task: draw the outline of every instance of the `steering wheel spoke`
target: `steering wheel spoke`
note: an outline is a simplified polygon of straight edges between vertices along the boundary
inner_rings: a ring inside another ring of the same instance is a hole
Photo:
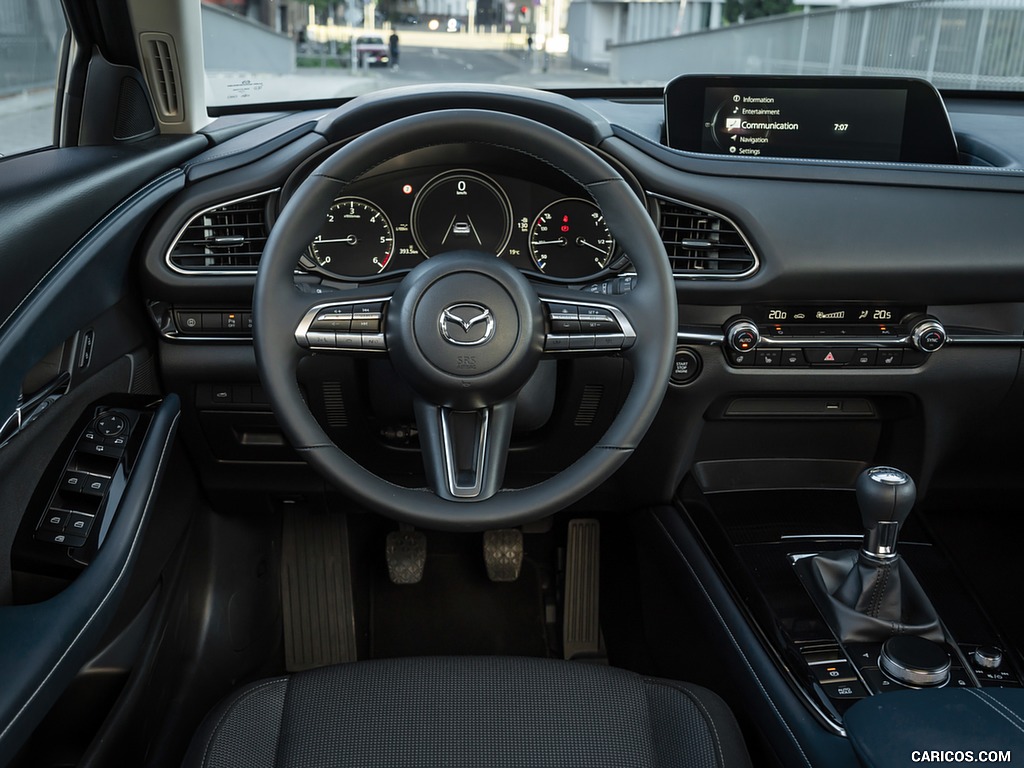
[[[501,487],[508,453],[516,402],[514,397],[483,408],[471,410],[458,410],[429,403],[418,397],[414,405],[424,463],[429,483],[437,496],[447,501],[481,501],[494,495]]]
[[[296,342],[302,349],[315,352],[378,353],[388,352],[384,326],[387,309],[391,299],[391,292],[382,286],[378,286],[373,289],[360,289],[345,291],[331,291],[319,293],[296,292],[296,314],[301,316],[294,333]]]
[[[637,339],[637,331],[630,317],[633,311],[627,296],[583,293],[579,291],[546,287],[539,290],[545,316],[545,332],[544,349],[547,356],[572,356],[580,354],[616,354],[632,348]]]

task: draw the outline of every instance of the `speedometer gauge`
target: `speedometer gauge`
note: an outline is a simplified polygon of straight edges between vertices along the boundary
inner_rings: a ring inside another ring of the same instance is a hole
[[[366,277],[378,274],[387,267],[392,257],[394,244],[394,234],[391,223],[380,208],[366,199],[357,197],[342,197],[335,200],[328,211],[325,223],[309,248],[311,256],[322,270],[338,276],[351,277]]]
[[[471,250],[498,255],[507,247],[512,231],[512,214],[511,205],[504,191],[490,178],[474,171],[458,170],[444,173],[432,179],[422,188],[413,204],[411,219],[413,236],[420,251],[428,257],[449,251]]]
[[[550,276],[568,278],[586,277],[606,268],[610,262],[615,243],[598,207],[590,201],[578,198],[563,198],[548,205],[535,217],[529,233],[529,244],[531,257],[538,270]]]

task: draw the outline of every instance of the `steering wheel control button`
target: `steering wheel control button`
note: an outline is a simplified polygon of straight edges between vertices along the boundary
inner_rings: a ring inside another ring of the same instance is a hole
[[[334,348],[338,346],[337,334],[333,332],[321,331],[309,331],[306,335],[307,342],[311,347],[328,348]]]
[[[383,303],[371,303],[352,306],[351,329],[353,332],[376,333],[380,333],[383,314]]]
[[[570,336],[548,335],[545,340],[545,350],[550,351],[562,351],[570,349]]]
[[[683,386],[695,380],[701,371],[701,359],[697,353],[690,349],[683,348],[676,351],[672,371],[670,375],[670,382],[677,386]]]
[[[949,680],[951,665],[949,655],[939,644],[918,636],[896,636],[888,639],[883,645],[879,660],[881,670],[897,682],[914,687],[929,687],[940,686]]]
[[[551,332],[557,334],[572,334],[581,332],[577,305],[549,303],[547,306],[549,316]]]
[[[351,308],[330,308],[322,310],[318,313],[310,327],[310,331],[348,332],[351,328],[352,315]]]
[[[335,337],[335,347],[341,349],[354,350],[358,350],[363,348],[364,335],[359,333],[338,333],[334,335]]]
[[[625,342],[625,335],[621,333],[602,333],[600,334],[595,334],[595,349],[606,350],[614,350],[621,349]]]
[[[570,350],[585,350],[594,349],[596,345],[596,339],[594,335],[581,334],[579,335],[570,336]]]
[[[386,343],[384,333],[364,333],[361,338],[362,344],[362,349],[375,350],[386,350]]]
[[[621,330],[611,312],[605,308],[580,306],[578,312],[581,333],[613,333]]]

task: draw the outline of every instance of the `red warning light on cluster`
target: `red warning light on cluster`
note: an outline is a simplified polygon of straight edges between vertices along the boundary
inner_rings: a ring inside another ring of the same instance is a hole
[[[402,188],[402,192],[407,195],[412,193],[413,189],[412,185],[408,184],[404,184]]]

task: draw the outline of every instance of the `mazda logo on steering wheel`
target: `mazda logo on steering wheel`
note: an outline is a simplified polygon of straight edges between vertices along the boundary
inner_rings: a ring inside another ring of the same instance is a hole
[[[494,336],[495,324],[490,309],[476,303],[460,303],[446,307],[439,316],[439,327],[442,337],[451,344],[461,346],[474,346],[484,344]]]

